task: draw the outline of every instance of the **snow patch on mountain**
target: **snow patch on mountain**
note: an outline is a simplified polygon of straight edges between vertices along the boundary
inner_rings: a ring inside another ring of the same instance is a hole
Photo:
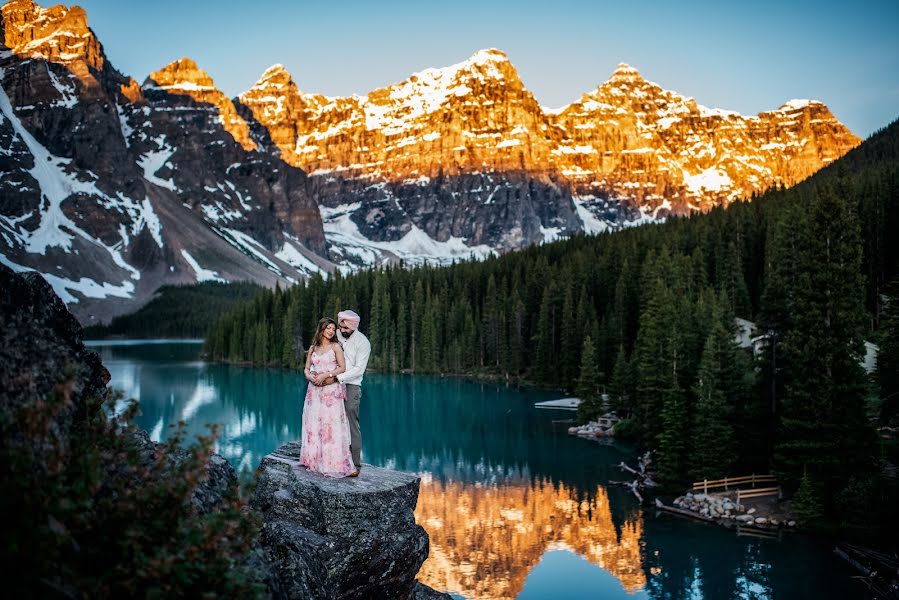
[[[585,205],[585,203],[595,199],[593,196],[586,196],[582,197],[577,197],[573,198],[576,211],[583,224],[585,234],[596,234],[609,230],[609,223],[596,217]]]
[[[719,191],[733,187],[733,182],[729,176],[722,170],[716,167],[710,167],[696,174],[689,174],[684,170],[684,184],[690,192],[698,195],[704,191]]]
[[[146,226],[154,240],[161,249],[164,245],[161,233],[162,227],[161,223],[150,202],[149,198],[145,198],[140,206],[140,220],[136,222],[134,229],[139,232],[142,227]]]
[[[126,147],[130,147],[129,139],[134,130],[129,123],[122,107],[117,103],[115,105],[119,121],[122,134]]]
[[[208,281],[226,282],[226,280],[220,277],[217,272],[202,268],[196,260],[191,256],[187,250],[182,249],[181,252],[182,256],[194,271],[196,275],[196,280],[198,283]]]
[[[305,256],[289,241],[285,241],[282,247],[274,256],[292,266],[302,273],[308,275],[318,273],[327,276],[327,272],[322,269]]]
[[[51,107],[71,108],[77,104],[78,100],[73,86],[67,85],[60,81],[50,68],[49,63],[45,64],[51,83],[56,90],[60,94],[61,98],[52,104]],[[74,74],[69,77],[75,78]]]
[[[504,75],[498,64],[509,62],[504,53],[494,49],[479,50],[467,60],[444,68],[430,68],[413,74],[403,82],[390,88],[389,98],[390,102],[376,104],[367,97],[363,97],[366,128],[370,130],[381,130],[386,135],[395,135],[411,128],[415,120],[437,111],[453,96],[465,96],[473,91],[465,82],[468,77],[481,82],[504,79]]]
[[[75,304],[79,303],[79,298],[70,292],[78,292],[87,298],[102,299],[110,297],[131,298],[135,290],[133,282],[127,280],[119,285],[106,282],[99,283],[92,279],[83,277],[76,281],[51,274],[40,272],[41,276],[50,284],[54,291],[65,304]],[[16,272],[29,272],[35,270],[13,262],[0,253],[0,262]]]
[[[213,230],[228,242],[246,255],[265,266],[269,271],[291,283],[295,283],[296,279],[284,273],[282,269],[267,256],[268,250],[259,242],[251,236],[235,229],[224,227],[219,227],[213,226]]]
[[[243,216],[241,212],[237,210],[229,210],[224,207],[220,201],[216,201],[214,207],[213,205],[205,204],[201,205],[200,208],[208,219],[217,223],[221,221],[234,221],[239,219]],[[209,191],[217,191],[219,188],[205,188]]]
[[[356,258],[350,263],[360,263],[364,266],[375,266],[392,258],[401,259],[408,264],[449,264],[453,262],[472,258],[480,260],[495,255],[496,251],[486,245],[468,246],[462,238],[452,237],[442,242],[435,240],[415,225],[398,241],[376,241],[366,238],[352,220],[351,215],[362,206],[358,202],[334,207],[320,207],[326,239],[333,252],[344,256],[348,254]]]
[[[137,162],[144,172],[144,178],[148,181],[157,185],[175,192],[179,191],[171,179],[165,180],[160,178],[155,175],[158,170],[162,168],[175,152],[175,150],[167,145],[164,134],[152,139],[157,145],[159,149],[144,153]]]

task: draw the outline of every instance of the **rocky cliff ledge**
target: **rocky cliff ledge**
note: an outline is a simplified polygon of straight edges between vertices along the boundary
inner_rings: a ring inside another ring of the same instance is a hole
[[[244,562],[263,589],[261,596],[277,599],[385,598],[407,600],[450,598],[416,582],[415,576],[428,554],[428,535],[413,519],[420,481],[414,475],[367,466],[359,479],[331,480],[296,469],[299,444],[286,444],[264,459],[258,470],[258,484],[250,506],[259,511],[263,526]],[[71,456],[76,436],[102,407],[97,398],[105,397],[109,375],[96,354],[84,347],[81,327],[42,277],[35,273],[17,274],[0,264],[0,424],[4,425],[0,442],[0,472],[5,486],[22,477],[9,462],[10,450],[27,449],[38,457],[47,456],[45,472],[59,471],[50,458]],[[238,486],[233,467],[222,456],[212,454],[188,501],[193,514],[206,515],[228,509],[227,494]],[[67,399],[50,417],[48,436],[37,438],[8,426],[24,410],[46,411],[48,397],[66,381]],[[158,447],[143,430],[125,432],[137,463],[151,465]],[[47,586],[37,582],[24,582],[18,587],[29,594],[64,589],[70,597],[80,596],[79,577],[71,576]],[[189,458],[185,451],[169,454],[163,478],[177,479],[179,465]],[[101,479],[139,476],[133,470],[124,475],[114,463],[102,471]],[[41,517],[64,534],[69,535],[51,513]],[[32,566],[34,560],[13,553],[12,558]],[[37,534],[25,534],[21,542],[38,542]],[[51,573],[59,570],[51,557],[46,558]],[[58,441],[47,452],[43,447],[48,438]],[[141,487],[144,483],[130,478],[125,485]],[[98,480],[99,494],[108,485]]]
[[[418,496],[420,479],[414,475],[366,465],[358,478],[332,479],[310,473],[298,463],[300,444],[291,441],[264,458],[257,472],[257,485],[252,505],[262,515],[264,522],[260,538],[271,573],[270,586],[280,598],[450,598],[415,582],[415,576],[428,554],[428,536],[424,529],[415,523],[414,511]]]

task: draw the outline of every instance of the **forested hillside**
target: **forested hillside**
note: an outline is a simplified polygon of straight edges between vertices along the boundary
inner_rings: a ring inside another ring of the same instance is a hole
[[[847,522],[866,520],[848,509],[883,493],[875,435],[866,411],[866,398],[879,393],[860,365],[867,339],[895,352],[895,328],[880,327],[888,306],[887,285],[896,278],[899,246],[899,123],[895,122],[804,183],[697,216],[596,236],[581,236],[479,262],[468,262],[445,268],[391,268],[323,279],[316,277],[288,290],[266,291],[215,324],[206,341],[210,358],[295,368],[318,318],[351,306],[363,316],[362,328],[373,342],[372,369],[496,375],[579,392],[588,398],[582,418],[598,410],[597,395],[606,390],[614,407],[629,418],[623,428],[658,453],[661,478],[669,484],[752,469],[774,468],[788,487],[799,488],[798,506],[808,523],[839,514]],[[734,316],[757,323],[758,356],[736,346]]]
[[[214,321],[237,304],[251,299],[262,290],[261,286],[251,283],[241,282],[228,284],[217,282],[205,282],[194,285],[164,286],[158,290],[150,302],[134,313],[117,317],[107,326],[95,326],[84,329],[88,338],[121,337],[148,338],[152,337],[173,338],[198,338],[204,336]]]

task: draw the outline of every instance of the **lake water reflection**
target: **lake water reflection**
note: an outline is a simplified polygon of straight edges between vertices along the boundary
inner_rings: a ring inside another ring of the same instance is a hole
[[[563,434],[551,421],[572,414],[535,410],[532,403],[556,397],[548,392],[446,378],[373,374],[366,377],[361,412],[364,463],[420,473],[422,482],[416,518],[430,535],[430,556],[418,575],[424,583],[463,598],[678,598],[713,599],[746,598],[862,598],[864,593],[826,547],[794,535],[778,541],[739,537],[728,531],[644,512],[624,490],[608,483],[623,476],[614,465],[634,457],[627,448],[592,443]],[[205,423],[219,423],[222,432],[216,450],[248,475],[265,455],[283,442],[299,439],[305,379],[297,372],[202,363],[197,343],[95,345],[112,376],[112,386],[141,401],[140,424],[157,440],[165,438],[173,424],[184,419],[190,433],[206,433]]]

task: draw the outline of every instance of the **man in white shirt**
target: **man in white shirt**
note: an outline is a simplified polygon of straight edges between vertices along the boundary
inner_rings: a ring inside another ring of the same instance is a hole
[[[361,386],[363,378],[371,352],[371,345],[367,337],[358,330],[361,319],[359,315],[351,310],[345,310],[338,313],[338,338],[343,348],[345,359],[346,371],[334,377],[324,380],[324,384],[330,384],[336,380],[346,385],[345,411],[349,422],[351,441],[351,452],[357,475],[361,469],[361,432],[359,422],[359,410],[361,398]]]

